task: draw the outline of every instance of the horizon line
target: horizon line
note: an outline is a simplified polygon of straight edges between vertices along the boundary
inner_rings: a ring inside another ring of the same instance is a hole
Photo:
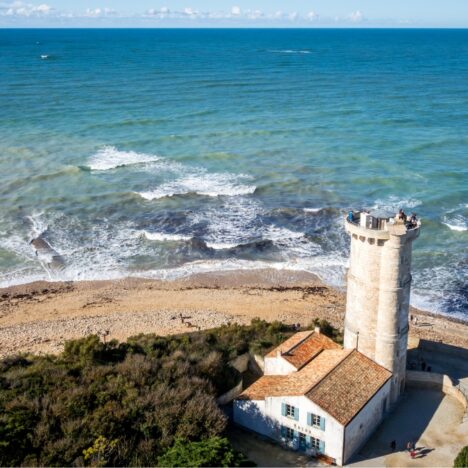
[[[116,26],[118,25],[106,26],[100,25],[98,26],[0,26],[0,30],[27,30],[50,29],[58,30],[77,29],[103,29],[107,30],[112,29],[130,29],[135,30],[139,29],[184,30],[278,30],[468,30],[468,26],[422,26],[418,27],[412,26],[329,26],[312,26],[308,27],[286,26],[222,26],[134,26]]]

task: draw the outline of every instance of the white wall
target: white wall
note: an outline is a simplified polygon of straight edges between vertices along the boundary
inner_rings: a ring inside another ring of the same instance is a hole
[[[292,396],[290,397],[268,397],[264,400],[259,401],[239,400],[234,400],[234,421],[242,426],[278,441],[285,443],[286,441],[281,439],[281,425],[321,440],[325,442],[325,455],[334,458],[338,464],[342,464],[342,447],[344,427],[319,407],[304,396]],[[323,431],[307,424],[307,413],[313,413],[325,418],[325,430]],[[282,402],[299,408],[299,421],[282,415]],[[297,441],[291,443],[291,448],[297,449]]]
[[[345,440],[344,463],[348,463],[350,458],[357,452],[373,433],[382,420],[384,415],[383,410],[385,398],[387,401],[387,411],[390,404],[390,396],[391,382],[390,379],[354,418],[346,427],[345,432]]]
[[[264,362],[264,375],[287,375],[293,372],[297,372],[297,369],[285,359],[279,355],[274,357],[265,357]]]
[[[234,400],[233,405],[233,414],[234,422],[247,428],[253,431],[275,440],[279,440],[280,434],[280,430],[278,422],[270,418],[265,411],[265,400],[244,400]]]
[[[265,408],[270,417],[277,419],[280,425],[285,426],[302,433],[312,436],[325,442],[325,452],[324,454],[335,459],[337,464],[341,464],[342,452],[342,444],[344,428],[340,423],[314,403],[304,396],[274,397],[267,398]],[[307,413],[312,413],[325,418],[325,430],[323,431],[307,424]],[[298,421],[282,415],[282,402],[299,408],[299,419]]]

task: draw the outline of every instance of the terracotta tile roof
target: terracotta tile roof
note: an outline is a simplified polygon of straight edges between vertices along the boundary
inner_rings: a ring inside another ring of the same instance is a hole
[[[374,395],[391,377],[392,373],[379,365],[356,350],[344,350],[336,344],[336,348],[320,350],[318,354],[313,355],[310,361],[298,371],[285,375],[269,375],[263,376],[239,395],[238,399],[261,400],[267,397],[291,396],[304,395],[332,416],[343,425],[347,425]],[[316,352],[315,346],[304,343],[304,340],[312,337],[311,333],[302,332],[295,340],[288,339],[283,345],[293,346],[304,346],[299,355],[305,359],[307,349],[312,353]],[[276,355],[274,350],[266,356]]]
[[[314,333],[314,331],[308,330],[309,331],[298,332],[293,335],[285,341],[268,353],[265,357],[276,357],[278,350],[282,353],[289,351],[295,346]]]
[[[323,350],[334,349],[340,349],[340,346],[323,334],[312,331],[307,331],[303,332],[299,332],[295,334],[283,343],[267,354],[266,357],[276,357],[278,351],[281,351],[282,357],[292,364],[296,369],[300,369],[309,362]]]
[[[286,382],[289,376],[287,375],[264,375],[242,392],[237,398],[241,400],[262,400],[268,396],[281,396],[285,394],[287,386]]]
[[[299,371],[286,375],[269,375],[263,376],[241,393],[238,399],[247,399],[256,400],[263,399],[268,396],[282,396],[303,395],[315,385],[340,362],[348,356],[351,350],[335,349],[322,351],[317,357]]]
[[[314,333],[294,347],[286,354],[282,355],[285,359],[298,369],[300,369],[320,353],[324,350],[337,349],[342,349],[339,345],[323,334],[314,332]]]
[[[307,397],[331,415],[343,425],[347,425],[374,395],[391,377],[392,373],[357,351],[353,350],[346,359],[342,360],[332,371],[306,394]]]

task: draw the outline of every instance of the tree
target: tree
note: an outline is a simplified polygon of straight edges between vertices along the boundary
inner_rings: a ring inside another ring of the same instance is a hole
[[[468,466],[468,446],[463,447],[455,459],[454,464],[454,468],[467,468]]]
[[[247,460],[244,455],[234,450],[226,438],[216,437],[212,437],[198,442],[190,442],[180,438],[176,440],[174,444],[165,454],[158,458],[158,465],[164,467],[225,467],[256,466]]]

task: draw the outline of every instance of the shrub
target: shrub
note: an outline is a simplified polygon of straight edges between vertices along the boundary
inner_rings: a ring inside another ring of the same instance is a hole
[[[134,465],[153,465],[172,447],[181,447],[175,441],[185,439],[184,445],[210,439],[202,445],[193,445],[194,453],[211,454],[220,464],[233,456],[220,438],[226,426],[226,417],[217,405],[215,398],[239,383],[240,373],[229,365],[230,360],[248,350],[265,353],[295,332],[292,327],[276,322],[270,323],[256,319],[248,327],[234,324],[207,331],[174,336],[141,335],[129,338],[125,344],[112,341],[103,344],[96,335],[66,343],[64,352],[58,356],[23,356],[0,361],[0,465]]]
[[[468,466],[468,446],[463,447],[455,459],[454,463],[454,467],[457,468],[467,468]]]
[[[181,439],[177,439],[174,445],[165,454],[158,458],[158,465],[164,467],[225,467],[256,466],[247,460],[244,455],[232,449],[229,442],[226,438],[213,437],[197,442],[191,442]]]

